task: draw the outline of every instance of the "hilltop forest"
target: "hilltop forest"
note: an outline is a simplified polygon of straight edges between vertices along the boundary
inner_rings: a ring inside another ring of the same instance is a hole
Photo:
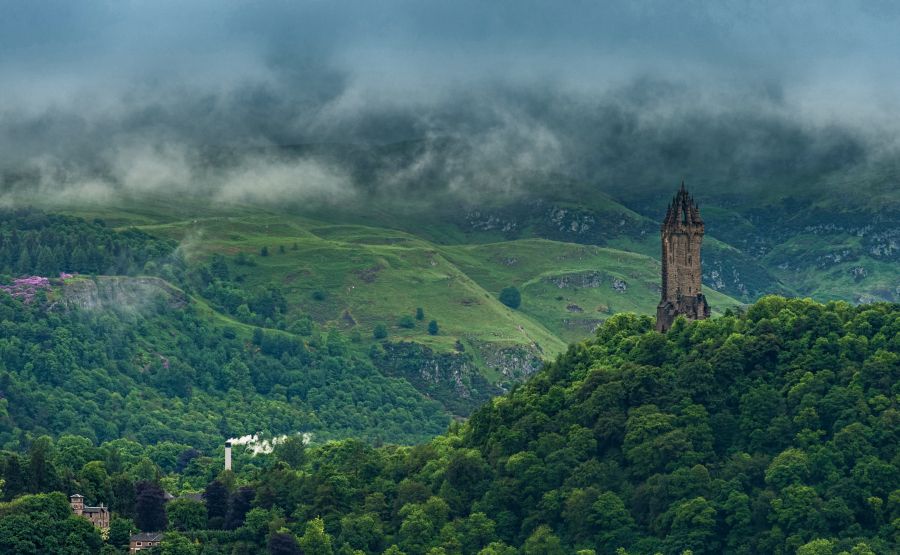
[[[681,320],[665,335],[653,331],[650,317],[616,314],[590,339],[574,345],[530,380],[479,408],[465,424],[454,424],[447,433],[415,447],[374,446],[352,439],[307,446],[298,435],[276,446],[272,454],[237,453],[234,473],[221,471],[220,454],[171,443],[144,446],[129,440],[113,440],[96,447],[90,439],[73,435],[35,439],[26,453],[2,453],[3,496],[14,501],[0,505],[0,552],[9,553],[118,551],[132,529],[169,529],[160,551],[167,554],[257,553],[350,554],[633,554],[797,553],[801,555],[895,553],[900,542],[900,412],[896,403],[900,378],[900,309],[890,304],[860,306],[766,297],[742,312],[692,324]],[[105,544],[90,526],[69,515],[61,492],[78,490],[110,503],[116,516]],[[203,490],[201,499],[180,494]],[[177,497],[165,504],[164,491]],[[65,542],[72,551],[54,551]]]

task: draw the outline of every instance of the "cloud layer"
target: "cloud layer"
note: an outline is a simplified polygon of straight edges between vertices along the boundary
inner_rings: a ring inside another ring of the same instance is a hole
[[[101,196],[120,190],[212,191],[223,200],[340,202],[373,185],[338,157],[304,156],[289,158],[271,152],[273,147],[316,143],[377,144],[424,139],[412,154],[378,162],[365,177],[382,190],[408,190],[411,183],[459,194],[513,194],[530,174],[560,172],[609,187],[647,187],[684,173],[710,187],[788,183],[895,156],[900,125],[900,9],[888,2],[785,3],[781,2],[625,2],[618,4],[582,2],[278,2],[64,2],[5,2],[0,27],[0,165],[6,185],[31,186],[45,193]]]

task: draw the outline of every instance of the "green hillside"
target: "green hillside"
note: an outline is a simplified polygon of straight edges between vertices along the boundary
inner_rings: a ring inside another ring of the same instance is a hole
[[[136,230],[116,231],[95,222],[29,210],[3,211],[0,220],[0,268],[3,272],[0,299],[0,446],[19,450],[41,435],[77,434],[94,442],[126,438],[144,443],[172,442],[207,449],[232,436],[308,432],[321,439],[350,436],[404,443],[428,438],[444,429],[449,419],[446,408],[424,396],[402,377],[384,376],[362,348],[340,333],[333,333],[312,324],[297,333],[242,322],[212,306],[196,293],[196,271],[185,263],[175,243]],[[284,311],[268,290],[252,292],[252,306],[281,321]]]
[[[352,336],[363,349],[378,343],[372,336],[376,327],[385,326],[396,355],[436,360],[443,353],[457,356],[438,363],[445,379],[453,373],[479,374],[490,383],[507,386],[561,351],[565,343],[581,339],[612,314],[624,311],[652,314],[658,299],[658,204],[623,190],[618,201],[612,194],[571,179],[536,175],[506,200],[495,196],[480,203],[464,202],[439,188],[429,202],[423,199],[424,184],[412,185],[406,198],[378,192],[379,183],[359,197],[338,204],[302,206],[289,202],[280,206],[211,202],[186,195],[174,207],[168,198],[150,194],[114,196],[101,204],[47,206],[123,229],[133,227],[178,242],[188,264],[195,268],[209,263],[215,254],[223,255],[241,288],[279,287],[287,302],[284,324],[306,316],[327,329],[338,329]],[[868,205],[837,206],[801,196],[798,185],[789,196],[772,193],[740,201],[716,191],[702,209],[708,230],[704,250],[704,283],[715,314],[769,292],[857,302],[894,299],[898,294],[893,216]],[[520,289],[523,301],[517,311],[498,303],[499,292],[510,285]],[[384,360],[382,371],[417,380],[415,368]],[[220,312],[230,312],[200,289],[195,294]],[[369,151],[360,178],[382,161]],[[410,327],[398,325],[420,308],[425,314]],[[467,406],[489,394],[482,383]],[[395,156],[417,145],[398,145],[386,155]],[[446,404],[456,394],[430,390]],[[426,327],[434,319],[440,332],[430,336]],[[343,161],[353,166],[355,153]],[[542,190],[538,183],[555,185]]]
[[[405,233],[387,229],[360,226],[330,225],[298,218],[269,216],[249,218],[220,218],[141,227],[146,232],[183,241],[199,236],[190,253],[199,260],[214,253],[225,254],[230,260],[242,253],[253,259],[253,267],[234,266],[234,271],[243,285],[249,288],[270,284],[279,285],[288,300],[289,313],[310,314],[319,322],[348,330],[359,330],[370,340],[375,325],[382,323],[390,327],[392,339],[413,339],[439,349],[451,349],[457,339],[517,345],[533,345],[553,356],[565,345],[537,322],[500,304],[495,295],[449,262],[436,246]],[[420,321],[412,330],[396,325],[401,316],[414,316],[417,307],[422,307],[428,319],[437,319],[443,333],[430,337]],[[268,256],[259,256],[263,248],[268,249]]]
[[[491,382],[520,377],[563,350],[565,342],[583,338],[611,314],[622,311],[653,312],[658,301],[659,263],[652,258],[619,250],[544,240],[516,240],[458,245],[432,242],[411,233],[384,227],[329,223],[300,216],[257,213],[246,216],[213,216],[137,226],[141,231],[180,242],[190,264],[205,264],[214,253],[226,256],[234,277],[246,289],[275,285],[285,294],[288,319],[308,315],[321,325],[360,335],[363,344],[373,343],[372,333],[379,323],[388,327],[391,342],[410,340],[441,353],[463,348]],[[521,289],[524,301],[518,311],[500,304],[498,293],[508,285]],[[711,301],[718,312],[737,305],[735,301],[711,290]],[[414,315],[422,307],[426,317],[409,328],[399,325],[401,318]],[[597,275],[584,287],[576,281],[559,281],[569,275]],[[426,324],[433,319],[439,324],[440,334],[428,335]],[[238,256],[251,260],[253,266],[241,266]],[[127,213],[115,216],[127,220]]]
[[[183,194],[177,203],[151,192],[115,195],[98,202],[55,204],[55,199],[20,198],[124,231],[134,227],[152,235],[174,241],[186,266],[185,276],[163,275],[184,287],[216,318],[293,333],[313,325],[343,333],[356,352],[373,360],[381,373],[405,379],[459,416],[531,372],[563,350],[565,344],[589,336],[595,327],[617,312],[653,313],[659,297],[658,220],[666,196],[642,197],[639,189],[610,190],[556,175],[531,175],[507,196],[464,199],[439,186],[412,182],[391,189],[376,178],[386,166],[404,167],[423,144],[405,143],[379,149],[352,150],[338,155],[331,147],[297,149],[279,154],[283,163],[309,156],[338,160],[356,175],[360,190],[343,202],[303,205],[290,199],[278,206],[268,203],[229,203]],[[890,206],[828,204],[810,185],[799,184],[787,195],[775,192],[739,198],[700,182],[698,196],[709,197],[702,209],[708,227],[704,248],[704,284],[715,314],[771,293],[860,302],[895,299],[898,295],[896,229]],[[285,305],[277,314],[257,314],[251,301],[262,290]],[[498,301],[500,290],[512,286],[520,290],[523,304],[514,311]],[[230,279],[211,288],[209,266],[221,255]],[[387,331],[387,340],[375,336],[375,329]],[[439,333],[427,332],[433,320]]]

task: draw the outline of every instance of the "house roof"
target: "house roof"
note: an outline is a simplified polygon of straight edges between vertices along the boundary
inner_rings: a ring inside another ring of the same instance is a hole
[[[151,532],[149,533],[143,532],[131,536],[130,541],[140,541],[144,542],[149,541],[161,541],[163,537],[164,533],[162,532]]]
[[[84,496],[76,493],[71,495],[70,494],[70,499],[79,498],[84,499]]]
[[[86,513],[101,512],[108,511],[108,508],[103,506],[96,507],[94,506],[86,506],[83,508],[83,512]]]

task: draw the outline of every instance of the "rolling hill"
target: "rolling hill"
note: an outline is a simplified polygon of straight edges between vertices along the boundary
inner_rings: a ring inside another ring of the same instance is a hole
[[[658,301],[659,262],[649,256],[613,248],[542,239],[516,239],[487,242],[496,235],[489,229],[470,234],[464,244],[441,243],[431,238],[441,235],[446,240],[453,225],[442,222],[424,227],[421,236],[396,228],[344,223],[340,214],[327,221],[312,217],[253,208],[233,216],[224,208],[198,208],[199,217],[180,219],[151,213],[146,203],[143,210],[93,208],[68,212],[88,218],[100,218],[123,229],[134,227],[144,232],[178,242],[190,266],[207,263],[214,255],[224,255],[234,280],[247,289],[277,285],[287,301],[286,320],[310,316],[317,324],[354,335],[358,344],[367,348],[378,342],[372,336],[377,325],[389,328],[389,343],[415,349],[422,346],[431,354],[456,353],[467,359],[462,372],[476,371],[493,384],[505,387],[531,373],[563,350],[567,342],[583,338],[612,314],[623,311],[653,312]],[[523,301],[518,311],[508,308],[497,300],[501,288],[514,285],[522,291]],[[710,290],[711,300],[717,314],[740,303],[726,296]],[[422,307],[425,317],[408,328],[399,324],[402,317],[414,315]],[[436,320],[441,332],[429,335],[426,322]]]

